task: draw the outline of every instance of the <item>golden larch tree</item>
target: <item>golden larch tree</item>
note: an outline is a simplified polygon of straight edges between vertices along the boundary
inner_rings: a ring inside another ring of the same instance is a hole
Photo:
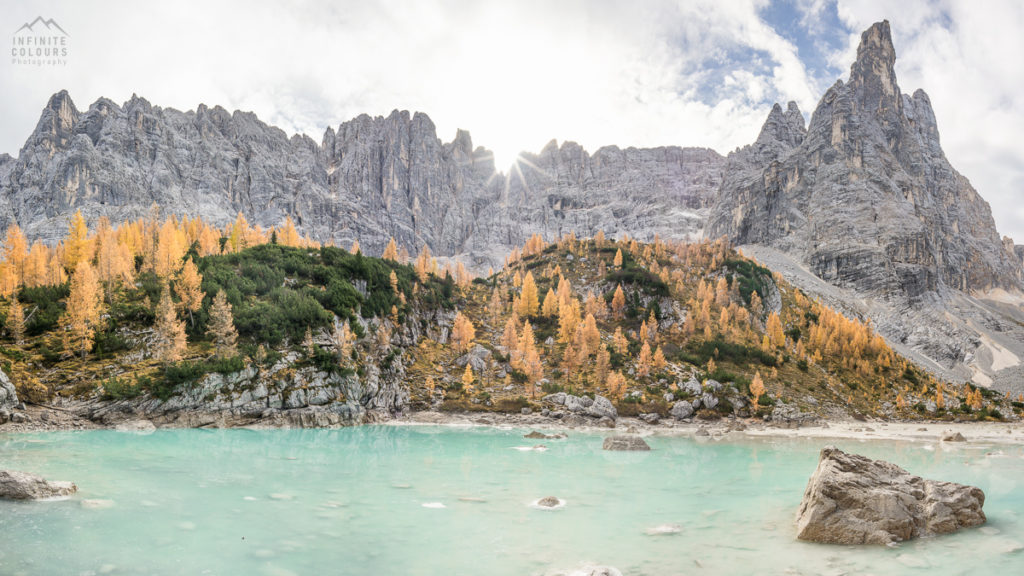
[[[571,342],[564,348],[561,364],[562,370],[565,375],[567,384],[572,384],[572,376],[574,375],[579,364],[578,352]]]
[[[552,317],[558,313],[558,299],[554,290],[553,289],[549,289],[544,299],[541,311],[541,314],[546,317]]]
[[[623,332],[621,327],[617,327],[613,335],[613,346],[616,352],[620,354],[625,354],[628,350],[628,341]]]
[[[540,308],[539,297],[538,290],[532,272],[528,271],[523,279],[520,297],[520,308],[518,312],[520,316],[527,317],[536,316]]]
[[[184,264],[178,276],[175,286],[175,292],[178,296],[184,309],[188,312],[190,318],[190,322],[194,327],[194,318],[193,313],[198,311],[202,306],[204,294],[201,289],[202,277],[193,261],[190,257]]]
[[[470,363],[467,362],[461,381],[466,394],[472,394],[474,389],[473,384],[475,380],[475,377]]]
[[[25,267],[24,279],[24,285],[30,287],[36,287],[44,285],[47,281],[48,274],[49,248],[38,241],[33,243],[28,256]]]
[[[97,265],[96,269],[99,280],[106,286],[108,293],[114,292],[119,285],[130,285],[134,279],[134,259],[128,247],[118,241],[115,233],[108,229],[101,229],[97,235]]]
[[[67,235],[64,242],[63,259],[63,265],[71,274],[75,271],[79,262],[90,259],[88,231],[84,218],[79,209],[72,217],[70,221]]]
[[[597,383],[604,382],[607,378],[610,367],[610,353],[602,346],[597,353],[594,370],[594,378]]]
[[[283,226],[277,234],[277,240],[279,244],[290,247],[297,247],[301,245],[302,240],[290,215],[288,215]]]
[[[178,228],[173,220],[169,218],[160,228],[153,265],[153,271],[162,279],[170,279],[181,269],[186,248],[184,241],[184,236]]]
[[[592,351],[595,351],[599,349],[601,342],[601,337],[597,326],[596,319],[592,313],[587,313],[583,323],[583,337],[588,349]]]
[[[229,228],[225,247],[227,251],[235,253],[243,250],[248,247],[248,239],[249,225],[242,212],[238,212],[235,220]]]
[[[24,343],[25,323],[23,308],[17,298],[13,298],[8,310],[5,322],[5,326],[11,338],[16,346],[20,346]]]
[[[559,307],[559,327],[558,338],[561,343],[566,344],[570,343],[575,336],[577,327],[580,321],[580,308],[578,300],[572,299]]]
[[[496,322],[504,310],[504,303],[501,292],[497,286],[495,286],[490,297],[487,308],[488,315],[489,315],[492,322]]]
[[[606,386],[610,395],[614,398],[621,399],[625,393],[626,385],[626,379],[620,372],[616,371],[609,374],[606,381]]]
[[[210,318],[207,330],[207,334],[211,337],[214,343],[215,355],[220,358],[233,357],[237,355],[237,331],[234,325],[232,306],[228,301],[224,290],[219,290],[213,300],[210,310]]]
[[[751,395],[753,396],[753,408],[756,412],[760,397],[765,394],[766,390],[760,373],[757,371],[749,387]]]
[[[658,346],[655,351],[652,358],[652,368],[656,371],[660,371],[666,368],[667,362],[661,346]]]
[[[641,377],[645,377],[650,374],[652,363],[652,352],[648,342],[644,341],[639,355],[636,362],[636,374]]]
[[[623,254],[621,248],[619,248],[616,253],[613,260],[613,266],[617,267],[621,267],[623,263]]]
[[[766,324],[766,334],[769,338],[771,346],[777,347],[782,346],[785,342],[785,336],[779,315],[773,312],[774,313],[769,314]]]
[[[25,283],[25,272],[26,262],[28,258],[28,245],[27,240],[19,227],[16,223],[12,223],[8,228],[3,248],[3,258],[11,268],[16,280],[16,285],[21,285]]]
[[[154,327],[153,354],[156,359],[164,364],[175,362],[181,359],[186,349],[187,343],[186,338],[185,325],[183,321],[179,320],[169,287],[165,282],[156,311],[156,317]]]
[[[383,259],[397,262],[399,254],[397,244],[394,238],[391,237],[381,257]]]
[[[428,245],[424,244],[420,252],[417,257],[415,264],[415,271],[421,283],[425,283],[435,264]]]
[[[356,338],[354,333],[350,328],[349,324],[346,320],[346,322],[336,325],[333,332],[333,339],[335,348],[341,363],[343,365],[351,358],[352,352]]]
[[[457,312],[456,316],[453,322],[451,340],[456,351],[460,353],[465,353],[469,348],[475,338],[475,328],[472,322],[465,316],[461,312]]]
[[[79,354],[84,357],[92,347],[94,334],[101,321],[103,296],[102,289],[92,266],[86,260],[79,263],[72,277],[66,312],[62,317],[63,340],[66,351]]]
[[[616,289],[613,296],[611,304],[611,308],[615,318],[620,319],[622,318],[626,303],[624,293],[622,290],[621,285],[617,285]]]
[[[504,346],[509,354],[517,348],[519,339],[517,321],[513,314],[506,322],[500,341],[501,345]]]

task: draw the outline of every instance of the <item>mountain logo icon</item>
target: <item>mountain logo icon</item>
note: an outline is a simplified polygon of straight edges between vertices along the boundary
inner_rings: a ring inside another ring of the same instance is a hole
[[[19,29],[15,31],[14,35],[27,34],[38,34],[42,33],[59,34],[65,36],[69,36],[67,32],[53,19],[45,19],[41,15],[30,23],[23,24]]]

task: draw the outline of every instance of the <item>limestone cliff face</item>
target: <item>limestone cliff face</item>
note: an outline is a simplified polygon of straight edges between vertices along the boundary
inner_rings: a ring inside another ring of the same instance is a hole
[[[949,288],[964,291],[1019,287],[1021,263],[1002,247],[989,207],[962,175],[952,168],[941,150],[937,126],[928,96],[920,89],[912,95],[901,94],[894,71],[895,54],[887,21],[865,30],[848,83],[838,82],[826,92],[812,116],[805,136],[795,123],[786,124],[778,107],[771,112],[757,143],[728,156],[727,175],[708,222],[707,233],[712,237],[727,235],[738,243],[766,244],[798,257],[819,277],[835,285],[852,288],[867,296],[924,301]]]
[[[1024,356],[1024,330],[1020,330],[1022,261],[1011,241],[998,237],[989,206],[962,175],[952,168],[941,149],[936,120],[928,96],[920,89],[912,95],[901,94],[894,71],[895,53],[887,21],[865,30],[847,83],[839,81],[824,94],[805,132],[797,112],[789,120],[777,106],[772,110],[756,143],[727,156],[724,180],[705,229],[710,238],[725,235],[808,292],[847,313],[871,320],[889,343],[930,370],[955,381],[970,379],[981,385],[1017,382]]]
[[[460,130],[449,144],[438,140],[433,122],[424,114],[395,111],[386,117],[361,116],[326,131],[320,144],[305,136],[290,136],[247,113],[203,106],[188,112],[159,108],[136,96],[122,106],[102,98],[81,113],[65,91],[53,96],[17,159],[0,156],[0,226],[17,221],[31,237],[53,241],[65,234],[68,216],[80,209],[90,222],[105,214],[115,222],[147,215],[155,204],[166,214],[198,215],[222,225],[240,213],[264,227],[279,225],[291,214],[302,231],[321,241],[332,239],[346,245],[357,238],[368,254],[380,253],[391,236],[414,253],[425,243],[438,255],[457,256],[481,268],[502,263],[510,248],[521,246],[530,235],[625,231],[642,238],[697,237],[720,181],[723,158],[712,150],[675,148],[637,149],[603,148],[591,156],[577,144],[550,145],[537,155],[527,155],[507,174],[497,173],[489,150],[474,147],[469,133]]]

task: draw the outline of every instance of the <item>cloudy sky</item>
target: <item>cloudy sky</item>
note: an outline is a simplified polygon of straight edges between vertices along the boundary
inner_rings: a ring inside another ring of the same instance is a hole
[[[51,93],[67,88],[81,110],[102,95],[122,103],[136,93],[161,106],[192,110],[200,103],[254,111],[266,122],[320,139],[324,129],[362,113],[384,115],[396,108],[428,112],[443,139],[450,140],[458,127],[470,130],[476,143],[494,150],[500,167],[509,165],[518,150],[539,150],[549,139],[574,140],[591,149],[607,144],[708,146],[724,153],[753,141],[772,103],[795,100],[808,118],[826,87],[848,74],[860,32],[876,20],[890,19],[896,47],[898,80],[905,93],[922,87],[931,95],[947,156],[992,205],[999,231],[1024,241],[1024,97],[1024,67],[1017,62],[1024,49],[1024,4],[1018,1],[834,0],[689,0],[640,2],[591,0],[517,0],[485,2],[465,0],[347,1],[178,0],[171,2],[44,0],[0,0],[6,35],[39,16],[55,19],[71,38],[66,66],[15,64],[9,55],[0,65],[0,151],[16,155]]]

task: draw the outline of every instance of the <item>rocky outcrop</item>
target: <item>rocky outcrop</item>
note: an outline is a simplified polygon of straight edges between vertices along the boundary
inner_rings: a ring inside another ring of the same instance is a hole
[[[16,391],[12,383],[4,371],[0,368],[0,411],[7,412],[17,406],[19,402]]]
[[[536,232],[550,239],[572,231],[581,236],[622,231],[641,239],[698,237],[720,179],[723,158],[712,150],[671,147],[647,149],[605,147],[591,154],[575,143],[549,144],[538,154],[524,154],[513,167],[496,172],[491,152],[474,144],[468,132],[459,130],[451,143],[441,142],[428,115],[396,110],[386,117],[362,115],[326,131],[319,143],[305,136],[289,136],[249,113],[202,105],[188,112],[155,106],[139,96],[119,105],[103,97],[81,112],[65,90],[52,97],[17,158],[0,157],[0,228],[16,220],[31,238],[55,241],[66,232],[68,216],[80,209],[90,223],[105,215],[115,222],[147,215],[155,203],[164,214],[199,215],[220,225],[232,220],[238,212],[265,228],[278,225],[290,214],[303,232],[317,239],[347,245],[357,238],[366,254],[379,255],[390,237],[415,254],[425,242],[437,256],[457,256],[481,269],[502,264],[507,253]]]
[[[108,426],[136,426],[140,420],[148,421],[141,426],[178,427],[233,427],[249,425],[280,427],[335,427],[362,424],[402,413],[407,408],[410,394],[405,367],[410,362],[410,350],[423,334],[419,323],[409,323],[395,329],[389,362],[382,362],[380,358],[367,358],[358,372],[354,370],[325,371],[303,363],[300,353],[288,352],[271,366],[250,363],[239,372],[206,374],[190,385],[178,387],[175,394],[165,399],[145,395],[138,398],[111,402],[97,400],[73,406],[74,411],[84,418]],[[433,325],[430,334],[435,337],[442,327]],[[316,334],[314,340],[327,337],[325,332]],[[433,316],[434,324],[441,324],[440,318]],[[372,331],[369,323],[363,329]]]
[[[38,476],[24,472],[4,470],[0,470],[0,499],[31,500],[38,500],[65,497],[69,496],[77,491],[77,486],[70,482],[48,481]]]
[[[597,395],[593,398],[586,396],[577,396],[561,392],[545,395],[541,401],[563,408],[573,414],[611,421],[617,420],[617,410],[607,398]]]
[[[678,420],[683,420],[692,417],[695,411],[693,406],[690,402],[683,400],[674,403],[670,411],[671,416]]]
[[[893,464],[847,453],[831,446],[821,450],[819,463],[807,486],[797,516],[798,539],[817,542],[840,544],[888,544],[920,537],[950,533],[960,529],[983,524],[987,520],[982,509],[986,497],[980,488],[952,483],[922,479]]]
[[[650,446],[639,436],[629,434],[623,435],[611,436],[604,439],[602,450],[617,451],[650,451]]]
[[[1021,290],[1022,262],[1007,249],[996,230],[990,208],[968,181],[951,166],[941,148],[936,120],[928,95],[919,89],[911,95],[901,93],[894,71],[896,54],[887,22],[877,23],[864,32],[847,82],[838,81],[822,96],[805,133],[794,105],[791,119],[776,105],[754,144],[729,155],[726,161],[726,175],[706,226],[707,237],[729,236],[735,243],[771,247],[792,259],[794,271],[785,278],[815,296],[828,299],[831,286],[850,291],[847,297],[839,299],[842,311],[871,319],[880,333],[898,349],[944,377],[990,384],[1001,363],[975,360],[984,337],[1016,324],[997,309],[963,301],[967,297],[997,289]],[[1016,350],[1024,348],[1024,332],[1006,338]],[[766,263],[777,271],[789,265],[769,259]],[[860,310],[853,309],[859,301],[867,304]]]

